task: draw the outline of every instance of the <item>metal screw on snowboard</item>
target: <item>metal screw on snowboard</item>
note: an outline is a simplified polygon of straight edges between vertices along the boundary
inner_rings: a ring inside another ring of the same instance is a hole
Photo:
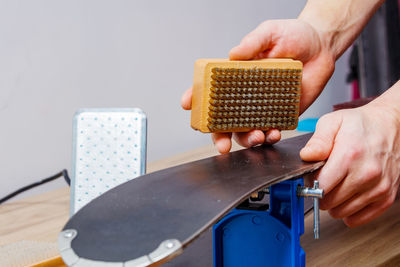
[[[319,234],[320,230],[319,227],[320,223],[319,212],[319,199],[323,197],[324,192],[323,189],[319,189],[319,181],[315,180],[312,188],[306,187],[298,187],[297,191],[297,195],[300,197],[312,197],[313,199],[314,213],[314,237],[315,239],[319,239]]]

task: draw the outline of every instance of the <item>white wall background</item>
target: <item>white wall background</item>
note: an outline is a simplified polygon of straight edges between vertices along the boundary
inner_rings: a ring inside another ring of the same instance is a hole
[[[209,136],[195,132],[189,126],[190,114],[180,109],[180,95],[191,85],[194,60],[198,58],[227,57],[229,49],[238,44],[241,38],[264,20],[278,18],[296,18],[306,0],[249,0],[155,1],[93,0],[89,1],[77,0],[34,0],[0,0],[0,197],[26,184],[55,173],[64,168],[70,169],[72,118],[77,109],[87,107],[141,107],[148,115],[148,160],[153,161],[209,143]],[[330,111],[333,103],[341,102],[348,99],[344,78],[347,63],[346,59],[338,62],[336,73],[320,98],[304,116],[308,117],[317,116]],[[65,183],[61,180],[32,192],[38,192],[61,186]]]

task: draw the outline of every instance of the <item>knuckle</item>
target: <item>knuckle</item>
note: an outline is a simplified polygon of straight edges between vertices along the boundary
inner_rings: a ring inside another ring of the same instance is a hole
[[[370,184],[374,184],[374,182],[376,178],[377,177],[370,174],[367,173],[367,174],[360,175],[355,178],[357,186],[358,185],[363,185],[365,186]]]
[[[390,183],[389,183],[385,181],[381,182],[377,187],[376,190],[377,196],[388,196],[391,190],[391,188]]]
[[[363,170],[357,178],[355,178],[358,183],[367,185],[370,184],[377,184],[382,176],[383,172],[383,168],[380,164],[372,163],[362,168]]]
[[[254,39],[255,34],[252,32],[250,32],[250,33],[244,36],[242,40],[244,42],[251,40],[253,37]]]
[[[275,25],[276,27],[276,24],[274,20],[266,20],[262,22],[261,22],[257,28],[258,28],[264,31],[269,31],[269,29],[274,28]]]
[[[259,27],[268,27],[268,26],[270,23],[270,21],[268,20],[266,20],[264,21],[259,24]]]
[[[352,161],[357,159],[362,155],[363,151],[362,147],[357,145],[354,145],[350,146],[347,152],[348,159]]]
[[[367,174],[368,175],[362,175],[355,178],[357,186],[358,185],[366,185],[372,183],[375,177]]]
[[[332,115],[334,113],[328,113],[319,118],[317,122],[316,127],[320,127],[326,125],[326,124],[330,124]]]
[[[364,151],[362,147],[358,145],[354,144],[348,148],[348,149],[345,155],[345,158],[348,162],[357,160],[363,153]]]
[[[317,126],[324,126],[331,125],[333,121],[341,120],[341,119],[346,111],[347,110],[340,110],[328,113],[327,113],[322,116],[318,119]]]
[[[382,175],[383,170],[381,166],[378,164],[371,164],[367,167],[366,168],[366,172],[367,176],[374,178],[381,177]]]
[[[384,209],[384,210],[390,207],[394,203],[395,199],[394,195],[392,198],[392,196],[388,198],[387,199],[384,203],[382,209]]]

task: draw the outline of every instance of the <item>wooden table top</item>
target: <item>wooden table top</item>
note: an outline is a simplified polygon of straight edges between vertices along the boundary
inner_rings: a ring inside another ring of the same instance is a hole
[[[307,216],[305,220],[305,233],[301,239],[302,246],[306,252],[306,261],[308,266],[400,266],[400,201],[397,201],[384,215],[367,225],[352,229],[346,227],[341,220],[332,219],[326,212],[321,212],[321,228],[320,240],[313,240],[313,216]],[[69,188],[66,187],[39,195],[0,205],[0,266],[10,257],[18,257],[18,259],[9,260],[16,266],[24,266],[17,262],[24,252],[27,242],[37,242],[37,244],[51,244],[54,249],[46,254],[56,254],[56,242],[58,234],[69,218]],[[148,164],[148,173],[158,170],[191,161],[218,154],[213,146],[209,145],[201,148],[174,156],[167,159]],[[10,247],[17,247],[20,255],[10,255]],[[296,133],[285,133],[285,138]],[[240,148],[235,144],[234,150]],[[41,247],[36,244],[36,248]]]

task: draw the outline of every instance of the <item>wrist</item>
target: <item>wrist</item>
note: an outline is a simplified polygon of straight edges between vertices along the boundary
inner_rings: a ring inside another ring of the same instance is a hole
[[[318,14],[318,9],[311,8],[307,8],[307,4],[306,7],[299,15],[298,19],[306,23],[312,27],[316,33],[319,38],[320,46],[321,44],[321,50],[328,54],[335,62],[338,57],[336,50],[334,41],[335,39],[335,30],[330,27],[326,20]]]
[[[298,18],[310,24],[319,34],[323,45],[336,60],[341,56],[348,47],[352,44],[359,34],[370,18],[385,0],[327,0],[323,1],[317,0],[308,0],[305,7]]]
[[[372,107],[376,108],[379,112],[379,110],[384,111],[385,115],[386,115],[394,120],[399,127],[400,130],[400,104],[399,106],[400,100],[400,81],[396,83],[390,88],[380,96],[373,101],[366,105],[366,107]]]

